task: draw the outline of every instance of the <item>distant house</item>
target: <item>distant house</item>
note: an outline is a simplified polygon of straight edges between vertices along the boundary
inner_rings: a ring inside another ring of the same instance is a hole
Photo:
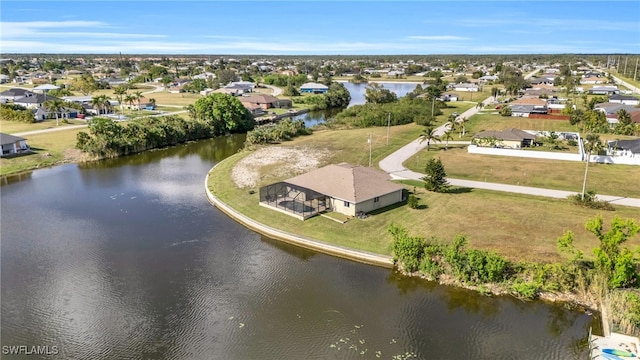
[[[614,94],[609,97],[609,102],[612,103],[618,103],[628,105],[639,105],[640,103],[640,99],[637,98],[632,96]]]
[[[484,82],[494,81],[498,79],[498,76],[492,75],[486,75],[481,77],[477,80]]]
[[[388,206],[403,201],[403,187],[390,181],[389,175],[375,168],[351,165],[346,163],[329,165],[301,175],[273,184],[260,188],[260,205],[285,213],[303,220],[327,210],[331,210],[349,216],[355,216]]]
[[[636,139],[628,140],[618,140],[608,141],[608,153],[615,156],[636,157],[640,157],[640,138]]]
[[[609,95],[618,94],[619,92],[617,86],[613,85],[608,85],[606,86],[595,86],[587,92],[591,93],[589,94],[600,95]]]
[[[448,102],[457,102],[459,98],[457,94],[451,93],[444,93],[440,98],[441,101]]]
[[[276,108],[288,108],[292,106],[291,100],[287,99],[279,99],[273,96],[269,95],[255,95],[251,96],[242,96],[238,98],[244,106],[248,108],[258,106],[263,109]]]
[[[475,143],[479,146],[486,146],[501,147],[517,149],[524,147],[528,147],[532,146],[535,140],[535,136],[525,131],[513,128],[497,131],[492,130],[490,131],[483,131],[476,134],[473,138]],[[488,139],[493,141],[485,141]]]
[[[514,117],[529,117],[529,115],[533,113],[542,114],[547,114],[548,110],[547,107],[547,103],[545,100],[535,97],[523,97],[512,102],[507,105],[511,108],[513,118]]]
[[[0,84],[8,83],[10,79],[10,77],[9,76],[4,74],[0,74]]]
[[[302,93],[323,94],[327,92],[329,88],[329,87],[323,84],[313,83],[314,82],[310,82],[302,85],[299,90]]]
[[[232,82],[221,88],[219,92],[228,93],[233,95],[238,96],[252,92],[255,86],[252,82]]]
[[[26,108],[37,108],[42,106],[47,101],[54,100],[58,100],[58,98],[49,95],[43,94],[30,93],[22,97],[13,100],[14,104],[22,106]]]
[[[30,150],[30,149],[26,142],[24,138],[4,133],[0,133],[0,144],[1,152],[0,156],[4,157],[9,155],[22,153]]]
[[[606,102],[608,103],[599,103],[594,105],[594,110],[600,111],[604,113],[607,120],[610,124],[615,124],[618,122],[617,117],[617,112],[622,109],[623,109],[629,113],[632,114],[638,110],[635,106],[618,103]]]
[[[608,81],[607,80],[606,78],[605,78],[594,76],[591,76],[587,77],[582,77],[580,80],[580,84],[602,84]]]
[[[31,94],[35,94],[33,92],[26,89],[18,88],[11,88],[11,89],[0,92],[0,100],[7,101],[14,101],[15,99],[23,97]]]
[[[457,83],[459,84],[454,84],[452,87],[454,91],[474,92],[478,92],[479,88],[477,84],[467,83]]]

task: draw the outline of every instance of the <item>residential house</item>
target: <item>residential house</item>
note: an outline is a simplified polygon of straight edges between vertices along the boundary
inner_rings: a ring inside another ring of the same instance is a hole
[[[632,96],[616,94],[612,94],[614,95],[609,96],[609,102],[612,103],[618,103],[628,105],[639,105],[640,103],[640,99],[637,98]]]
[[[22,106],[26,108],[34,109],[43,106],[44,103],[51,100],[58,100],[58,98],[49,95],[43,94],[29,93],[22,97],[18,98],[13,101],[14,104]]]
[[[507,105],[512,109],[512,117],[529,117],[529,115],[533,113],[542,114],[546,114],[548,110],[546,101],[537,97],[524,97],[511,102]]]
[[[605,78],[595,76],[591,76],[589,77],[582,77],[580,80],[580,84],[602,84],[607,82],[607,79]]]
[[[248,82],[241,81],[237,82],[231,82],[222,88],[227,90],[219,91],[222,92],[229,93],[235,95],[233,96],[238,96],[246,94],[253,92],[255,84]]]
[[[640,157],[640,138],[636,139],[626,140],[618,140],[608,141],[608,146],[607,153],[614,156],[635,157]]]
[[[476,84],[468,83],[457,83],[459,84],[449,85],[449,86],[453,88],[454,91],[473,92],[478,92],[480,87]]]
[[[486,75],[484,76],[480,76],[478,80],[482,82],[487,82],[494,81],[498,80],[498,76],[494,75]]]
[[[356,216],[403,201],[404,187],[392,182],[389,175],[377,169],[370,167],[357,166],[345,163],[329,165],[283,181],[260,188],[260,205],[285,213],[303,220],[327,210],[331,210],[349,216]]]
[[[4,74],[0,74],[0,84],[8,83],[10,81],[10,77],[9,76]]]
[[[594,110],[600,111],[604,113],[607,121],[612,127],[618,123],[618,111],[622,109],[628,112],[631,117],[632,122],[640,123],[640,108],[632,105],[628,105],[619,103],[613,103],[609,102],[607,103],[600,103],[594,105]]]
[[[613,85],[607,85],[603,86],[595,86],[588,91],[590,94],[599,95],[609,95],[618,94],[619,90],[617,86]]]
[[[0,133],[0,147],[1,151],[0,156],[4,157],[9,155],[22,153],[30,150],[30,149],[26,142],[26,139],[16,136],[4,133]]]
[[[459,98],[457,94],[453,93],[444,93],[439,99],[440,101],[447,102],[457,102]]]
[[[499,131],[492,130],[479,132],[473,138],[473,142],[480,146],[485,146],[500,147],[518,149],[532,146],[535,140],[535,135],[519,129],[511,128]]]
[[[258,106],[264,110],[271,108],[288,108],[292,106],[291,100],[287,99],[279,99],[273,96],[269,95],[254,95],[250,96],[242,96],[238,98],[244,106],[248,108]]]
[[[309,83],[305,83],[300,87],[299,91],[302,93],[323,94],[327,92],[329,88],[329,87],[323,84],[308,82]]]
[[[55,113],[50,112],[44,107],[40,107],[34,110],[34,117],[36,121],[41,121],[45,120],[49,118],[54,118],[56,117]],[[58,119],[68,119],[77,118],[79,113],[78,109],[70,108],[63,108],[58,114]]]
[[[14,101],[15,99],[23,97],[28,95],[35,94],[31,91],[26,89],[18,88],[11,88],[11,89],[0,92],[0,100],[5,101]]]

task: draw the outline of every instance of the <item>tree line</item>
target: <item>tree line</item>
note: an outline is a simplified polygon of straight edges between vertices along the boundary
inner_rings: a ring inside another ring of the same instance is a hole
[[[119,123],[111,119],[98,117],[91,120],[88,125],[89,132],[78,132],[76,146],[80,150],[102,157],[117,157],[160,147],[169,146],[193,140],[204,139],[231,133],[250,131],[254,126],[254,121],[248,111],[237,98],[226,94],[211,94],[196,101],[194,105],[189,106],[190,119],[185,119],[179,116],[145,117],[130,121],[126,124]]]

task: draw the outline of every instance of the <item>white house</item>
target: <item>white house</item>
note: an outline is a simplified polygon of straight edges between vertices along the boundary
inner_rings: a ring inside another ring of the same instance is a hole
[[[355,216],[385,207],[403,201],[403,186],[393,183],[389,175],[377,169],[370,167],[356,166],[345,163],[329,165],[289,179],[260,188],[260,206],[264,206],[303,220],[327,210],[331,210],[349,216]]]
[[[640,99],[636,98],[636,97],[624,95],[614,94],[609,97],[609,102],[612,103],[617,103],[627,105],[639,105],[640,103]]]
[[[18,154],[29,150],[29,147],[26,142],[26,139],[8,134],[4,133],[0,133],[0,144],[1,152],[0,156],[4,157],[13,154]]]
[[[479,89],[478,85],[469,83],[459,83],[452,86],[455,91],[473,92],[477,92],[480,90]]]

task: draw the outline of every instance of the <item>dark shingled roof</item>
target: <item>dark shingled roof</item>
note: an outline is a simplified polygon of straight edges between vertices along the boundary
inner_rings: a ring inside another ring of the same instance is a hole
[[[4,133],[0,133],[0,145],[5,145],[12,144],[18,141],[25,140],[24,138]]]

